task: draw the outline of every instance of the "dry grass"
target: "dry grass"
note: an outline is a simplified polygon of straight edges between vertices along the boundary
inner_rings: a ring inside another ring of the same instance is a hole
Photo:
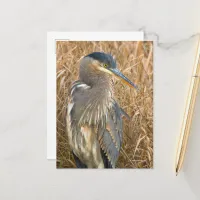
[[[75,164],[71,154],[66,131],[65,117],[68,95],[68,91],[71,83],[77,79],[80,58],[94,51],[102,51],[113,54],[117,61],[118,68],[132,81],[138,85],[140,89],[139,92],[126,86],[119,82],[114,80],[115,86],[115,97],[122,108],[130,115],[131,119],[130,121],[124,119],[123,136],[123,144],[119,159],[117,164],[117,168],[153,168],[153,52],[153,47],[152,42],[75,42],[59,41],[57,44],[57,168],[74,168]]]

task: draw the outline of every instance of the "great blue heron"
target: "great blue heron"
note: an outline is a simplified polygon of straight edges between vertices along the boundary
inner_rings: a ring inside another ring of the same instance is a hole
[[[115,168],[122,143],[122,116],[127,114],[118,106],[120,105],[114,100],[113,93],[113,85],[111,77],[113,75],[131,87],[137,88],[138,87],[127,78],[117,69],[115,61],[111,55],[101,52],[94,52],[82,58],[80,63],[79,76],[79,80],[75,81],[72,85],[70,93],[70,100],[69,100],[67,116],[68,137],[77,168]]]

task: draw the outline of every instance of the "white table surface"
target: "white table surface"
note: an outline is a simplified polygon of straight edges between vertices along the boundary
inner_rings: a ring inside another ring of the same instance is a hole
[[[105,0],[97,1],[92,0],[78,1],[63,1],[15,0],[1,2],[0,13],[0,94],[0,199],[4,200],[11,199],[42,200],[46,199],[73,200],[140,199],[166,200],[171,199],[191,200],[200,199],[200,177],[199,173],[200,159],[199,154],[200,150],[199,139],[200,126],[198,122],[200,117],[200,91],[199,91],[193,126],[186,157],[186,161],[183,170],[178,177],[175,177],[174,164],[176,148],[184,107],[185,98],[187,93],[195,53],[197,37],[190,37],[200,31],[200,0],[183,1],[179,0],[158,1],[137,0],[109,1]],[[57,170],[54,162],[49,162],[46,158],[46,37],[47,31],[135,31],[143,29],[148,39],[159,40],[154,49],[154,85],[155,90],[154,107],[154,170],[125,170],[101,171],[91,170],[86,171],[78,170]]]

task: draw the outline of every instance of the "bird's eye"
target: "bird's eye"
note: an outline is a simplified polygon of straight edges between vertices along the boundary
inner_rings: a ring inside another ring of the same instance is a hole
[[[109,65],[104,63],[103,66],[103,67],[107,68],[108,66]]]

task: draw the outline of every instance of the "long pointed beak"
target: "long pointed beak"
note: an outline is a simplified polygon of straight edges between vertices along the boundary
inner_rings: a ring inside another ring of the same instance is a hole
[[[111,68],[109,69],[112,73],[113,74],[118,78],[124,82],[126,84],[131,87],[135,87],[133,88],[138,89],[138,86],[133,83],[126,77],[116,68],[112,69],[114,68]]]

